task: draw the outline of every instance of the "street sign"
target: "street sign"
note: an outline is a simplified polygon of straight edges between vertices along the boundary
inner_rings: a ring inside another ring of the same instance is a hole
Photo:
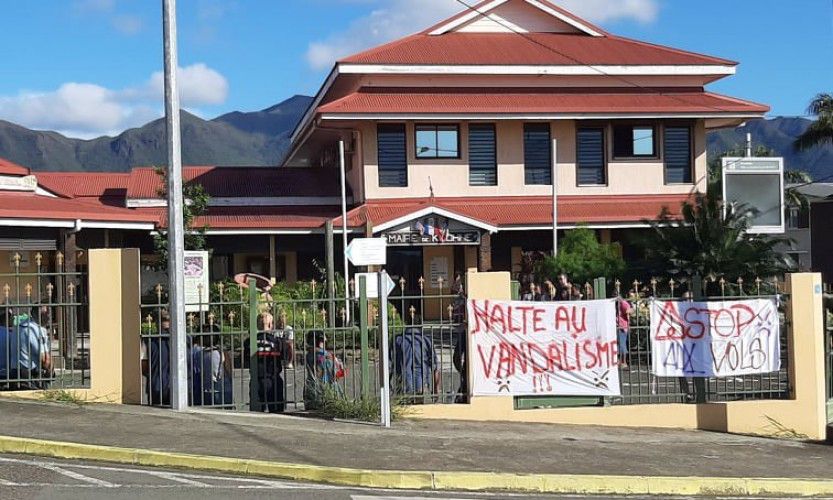
[[[358,273],[355,275],[356,291],[355,291],[357,299],[360,293],[359,286],[361,277],[366,277],[366,293],[368,299],[374,299],[379,298],[379,273]],[[385,296],[391,293],[394,289],[396,285],[386,272],[382,278],[386,291]]]
[[[355,266],[369,266],[386,265],[387,247],[387,241],[383,238],[358,238],[352,240],[348,246],[345,253],[348,260]]]

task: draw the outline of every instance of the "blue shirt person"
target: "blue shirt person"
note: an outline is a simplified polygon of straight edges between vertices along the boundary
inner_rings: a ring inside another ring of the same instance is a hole
[[[14,325],[9,328],[0,326],[0,384],[8,385],[9,389],[25,390],[46,388],[51,377],[51,360],[48,337],[38,323],[25,314],[14,319]]]
[[[439,389],[438,370],[438,362],[431,335],[425,335],[421,326],[421,318],[417,314],[413,320],[414,325],[407,327],[404,332],[394,339],[394,346],[392,354],[396,374],[400,379],[403,392],[411,395],[430,393],[433,387],[435,391]]]

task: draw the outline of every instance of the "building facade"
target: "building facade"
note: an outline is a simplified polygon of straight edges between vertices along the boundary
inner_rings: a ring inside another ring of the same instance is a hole
[[[627,258],[633,236],[665,208],[673,215],[692,194],[707,189],[706,131],[765,116],[766,106],[709,92],[705,86],[735,73],[737,62],[618,37],[544,0],[488,0],[424,31],[337,61],[294,133],[290,154],[282,168],[186,167],[185,180],[202,184],[212,198],[208,213],[195,223],[208,229],[215,279],[241,272],[254,272],[289,281],[316,277],[316,262],[323,262],[326,224],[332,221],[337,236],[345,225],[350,236],[381,237],[389,241],[389,273],[415,286],[423,276],[431,288],[469,268],[518,272],[525,252],[552,251],[554,223],[560,233],[582,224],[595,229],[603,242],[620,242]],[[159,194],[162,179],[148,168],[125,174],[38,174],[35,188],[26,194],[41,211],[0,209],[0,223],[17,235],[25,224],[37,238],[53,239],[59,248],[80,237],[85,245],[132,245],[152,254],[151,232],[165,225],[165,203]],[[341,219],[341,166],[345,171],[347,218]],[[7,177],[27,177],[28,171],[10,169]],[[0,198],[21,196],[2,192]]]

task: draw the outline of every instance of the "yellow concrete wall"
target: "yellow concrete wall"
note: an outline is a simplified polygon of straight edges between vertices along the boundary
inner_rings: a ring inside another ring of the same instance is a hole
[[[791,368],[790,379],[793,385],[793,399],[773,401],[748,401],[724,403],[643,405],[527,410],[515,410],[512,397],[473,397],[469,405],[423,405],[412,407],[408,414],[414,418],[457,420],[596,425],[600,426],[696,429],[774,437],[822,440],[826,438],[826,413],[824,327],[822,311],[821,278],[819,274],[794,274],[789,277],[790,306],[788,317],[791,327],[788,364]],[[510,288],[508,273],[479,273],[469,272],[469,298],[504,300],[509,298]]]
[[[69,390],[77,399],[94,402],[137,404],[141,402],[140,329],[140,255],[138,249],[102,249],[89,251],[89,302],[90,324],[90,388]],[[48,391],[4,392],[5,396],[24,398],[43,398]]]
[[[469,186],[468,167],[468,122],[460,122],[460,160],[416,160],[415,155],[414,122],[406,122],[406,140],[408,156],[408,187],[379,188],[378,177],[376,124],[371,122],[360,124],[365,174],[364,194],[367,199],[429,197],[432,185],[435,197],[484,196],[551,196],[551,187],[526,185],[524,172],[523,121],[500,121],[496,123],[498,167],[498,186]],[[705,191],[707,164],[705,121],[698,120],[693,130],[695,161],[694,183],[685,185],[665,185],[663,160],[622,161],[612,159],[612,126],[607,123],[608,181],[607,186],[578,186],[576,170],[576,120],[561,120],[550,122],[553,138],[558,140],[558,186],[560,195],[594,195],[687,194],[694,190]],[[656,139],[660,151],[662,146],[662,126]]]

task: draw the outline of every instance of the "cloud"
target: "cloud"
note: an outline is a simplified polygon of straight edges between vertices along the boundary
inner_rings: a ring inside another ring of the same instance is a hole
[[[39,92],[25,91],[13,96],[0,96],[0,118],[34,129],[53,130],[75,137],[89,138],[120,133],[127,128],[135,127],[162,116],[163,102],[163,72],[155,72],[143,83],[123,89],[115,90],[91,83],[65,83],[53,91]],[[228,97],[228,82],[223,75],[202,63],[180,68],[178,76],[183,107],[190,108],[206,105],[222,104]]]
[[[122,34],[130,36],[135,35],[141,32],[143,28],[143,21],[139,16],[131,15],[117,15],[112,18],[111,23],[116,30]]]
[[[367,15],[351,22],[346,29],[325,39],[310,43],[306,55],[307,63],[315,70],[326,69],[340,58],[424,29],[465,9],[462,5],[454,0],[370,0],[361,3],[381,4]],[[659,0],[560,0],[555,3],[592,22],[608,22],[620,20],[633,20],[643,23],[649,23],[655,21],[659,13]],[[356,0],[330,0],[331,2],[348,3],[357,3]],[[470,5],[475,5],[477,0],[463,0]]]

